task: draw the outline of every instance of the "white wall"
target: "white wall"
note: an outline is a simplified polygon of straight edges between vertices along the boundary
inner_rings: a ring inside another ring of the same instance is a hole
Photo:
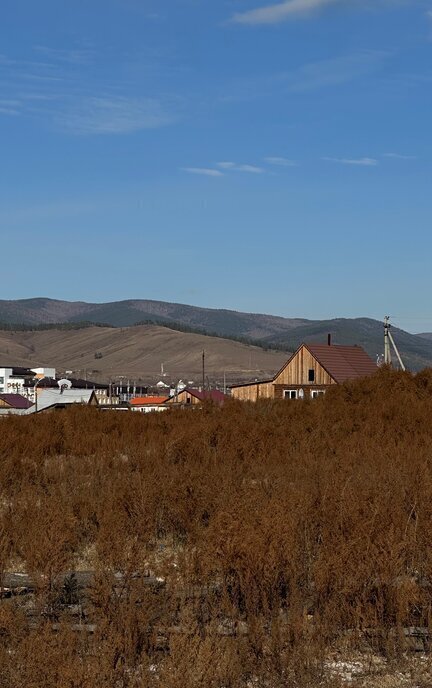
[[[0,393],[11,393],[24,394],[24,378],[12,377],[13,368],[0,368],[0,388]],[[1,382],[2,378],[4,382]]]
[[[46,377],[55,379],[56,373],[56,369],[51,367],[39,367],[41,368],[36,368],[30,369],[38,376],[44,376]]]
[[[12,368],[0,368],[0,393],[7,393],[7,384],[9,377],[12,373]]]

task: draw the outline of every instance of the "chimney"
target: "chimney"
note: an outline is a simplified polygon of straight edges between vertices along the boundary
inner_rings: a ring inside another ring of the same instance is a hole
[[[331,346],[331,335],[329,332],[328,337],[328,346]]]

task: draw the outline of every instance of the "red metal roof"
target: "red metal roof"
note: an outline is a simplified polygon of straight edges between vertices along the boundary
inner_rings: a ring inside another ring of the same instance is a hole
[[[211,390],[201,391],[197,389],[190,389],[188,388],[183,391],[190,393],[189,394],[202,401],[205,400],[211,400],[218,403],[222,403],[229,397],[218,390]]]
[[[316,359],[337,383],[342,383],[347,380],[351,379],[364,377],[375,373],[378,370],[376,364],[360,346],[329,345],[323,344],[305,344],[306,347]]]
[[[152,405],[163,404],[170,398],[165,396],[150,396],[148,397],[139,397],[135,398],[130,401],[131,405]]]
[[[9,407],[16,409],[27,409],[34,405],[29,399],[19,394],[7,393],[3,393],[5,394],[0,394],[0,399],[6,403]]]

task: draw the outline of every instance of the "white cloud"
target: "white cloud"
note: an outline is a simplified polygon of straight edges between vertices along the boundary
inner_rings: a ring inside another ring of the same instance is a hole
[[[89,63],[94,56],[94,51],[90,49],[81,49],[77,48],[68,50],[64,49],[55,49],[47,46],[37,45],[33,47],[36,52],[44,56],[50,60],[67,63],[74,65],[84,65]]]
[[[85,97],[73,102],[56,116],[57,124],[63,129],[75,134],[118,134],[135,132],[140,130],[158,128],[170,124],[173,120],[164,110],[160,102],[156,99],[146,98],[108,97]]]
[[[382,157],[401,160],[413,160],[417,159],[416,156],[400,154],[398,153],[384,153]]]
[[[246,172],[256,174],[260,174],[264,172],[264,169],[260,167],[246,164],[242,164],[244,165],[238,165],[235,169],[242,172]]]
[[[368,157],[358,158],[359,159],[344,158],[340,158],[324,157],[323,160],[327,161],[346,165],[361,166],[368,166],[366,167],[376,166],[379,164],[377,159]]]
[[[231,22],[246,25],[252,25],[277,24],[291,19],[306,18],[313,16],[315,12],[330,6],[340,4],[350,4],[359,7],[370,6],[372,7],[377,4],[385,5],[410,4],[413,0],[314,0],[284,0],[284,1],[260,7],[244,12],[237,13],[231,18]],[[432,18],[432,10],[426,14]]]
[[[178,109],[182,107],[182,100],[176,96],[147,94],[141,86],[141,95],[138,87],[132,89],[130,84],[123,85],[107,79],[105,89],[101,92],[99,82],[95,82],[90,70],[83,69],[86,63],[94,58],[92,50],[58,50],[36,45],[34,51],[43,56],[44,60],[20,60],[0,54],[0,82],[2,89],[0,100],[0,116],[20,115],[35,118],[70,134],[88,135],[109,134],[127,134],[147,129],[159,128],[174,123],[178,118]]]
[[[271,165],[273,165],[285,167],[296,167],[297,163],[293,160],[282,157],[272,156],[264,158],[265,162]]]
[[[288,0],[284,2],[258,8],[242,13],[238,13],[233,16],[232,21],[236,23],[249,25],[270,24],[278,23],[289,19],[308,15],[315,10],[340,2],[342,0]]]
[[[218,162],[216,165],[222,169],[249,173],[256,174],[260,174],[264,172],[263,168],[254,165],[244,164],[239,164],[232,162]]]
[[[201,168],[189,167],[181,168],[181,170],[188,173],[212,177],[220,177],[224,176],[223,173],[218,170],[209,168]]]
[[[224,102],[242,102],[270,96],[275,93],[306,93],[325,88],[333,88],[364,77],[379,71],[391,56],[389,52],[373,50],[365,50],[332,58],[306,63],[292,70],[277,72],[269,75],[234,81],[231,87],[225,88],[224,94],[221,99]]]
[[[20,108],[21,104],[19,100],[15,99],[11,100],[5,99],[0,99],[0,114],[9,115],[15,116],[20,114]]]
[[[0,104],[0,114],[5,115],[12,116],[16,116],[20,115],[20,114],[19,110],[14,109],[7,107],[1,106]]]
[[[216,164],[221,168],[224,169],[232,169],[236,167],[236,164],[232,162],[220,162]]]

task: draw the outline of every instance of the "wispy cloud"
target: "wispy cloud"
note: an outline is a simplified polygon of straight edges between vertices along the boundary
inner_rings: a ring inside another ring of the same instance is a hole
[[[141,95],[135,84],[129,82],[126,86],[107,79],[104,88],[100,87],[99,71],[87,68],[96,56],[91,49],[54,49],[43,46],[35,46],[33,53],[34,59],[18,59],[0,54],[0,87],[2,94],[0,101],[0,116],[15,116],[20,115],[37,119],[69,134],[82,135],[112,135],[127,134],[142,130],[167,126],[176,120],[181,106],[179,98],[147,94]]]
[[[371,3],[366,0],[285,0],[280,2],[258,7],[247,11],[234,14],[230,21],[232,23],[254,26],[255,25],[263,25],[278,24],[285,21],[297,19],[306,19],[312,17],[318,12],[334,5],[354,5],[359,8],[380,4],[384,6],[395,5],[405,2],[408,4],[408,0],[374,0]]]
[[[65,49],[56,49],[48,46],[36,45],[34,48],[35,52],[48,59],[73,65],[85,65],[92,61],[95,55],[94,50],[87,48]]]
[[[15,116],[20,114],[20,105],[21,105],[20,101],[16,99],[14,100],[0,99],[0,113],[2,114]]]
[[[307,64],[301,67],[296,71],[286,74],[283,80],[290,91],[295,92],[310,91],[320,88],[343,84],[374,71],[380,66],[388,56],[388,54],[380,51],[363,51],[361,52]]]
[[[182,171],[192,174],[205,176],[212,177],[222,177],[224,176],[222,172],[216,169],[208,168],[184,167]]]
[[[129,133],[145,129],[151,129],[161,127],[171,123],[173,118],[166,113],[158,100],[145,98],[107,97],[86,97],[82,98],[59,111],[56,117],[57,124],[63,129],[76,134],[110,134]]]
[[[384,153],[382,157],[386,158],[402,160],[413,160],[417,159],[417,156],[400,154],[398,153],[391,152],[389,153]]]
[[[274,165],[282,167],[295,167],[297,166],[297,162],[293,160],[283,157],[272,156],[264,158],[265,162],[271,165]]]
[[[339,86],[372,74],[380,69],[391,56],[389,52],[373,50],[362,51],[304,64],[295,69],[275,73],[262,77],[253,77],[232,83],[231,89],[225,87],[225,93],[220,99],[224,102],[233,102],[253,100],[262,97],[268,97],[275,93],[306,93],[321,89]]]
[[[327,6],[341,2],[343,0],[287,0],[287,1],[250,10],[246,12],[237,13],[233,16],[231,21],[235,23],[249,25],[270,24],[274,24],[291,19],[301,17],[306,17],[315,11]]]
[[[264,173],[265,170],[262,168],[254,165],[246,164],[238,164],[234,162],[218,162],[216,165],[222,169],[255,174],[259,174]]]
[[[323,160],[326,161],[345,165],[360,166],[368,167],[377,166],[380,162],[375,158],[366,157],[358,158],[344,158],[324,157]]]

